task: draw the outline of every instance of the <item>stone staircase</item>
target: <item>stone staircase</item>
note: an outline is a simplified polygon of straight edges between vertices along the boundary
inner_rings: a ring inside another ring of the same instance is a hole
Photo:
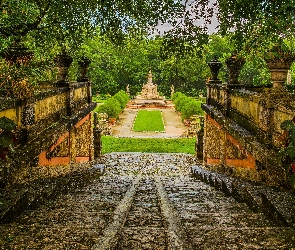
[[[156,250],[175,249],[179,250],[200,249],[290,249],[295,248],[295,229],[279,220],[269,219],[262,210],[252,210],[245,200],[236,200],[233,195],[225,194],[220,187],[226,185],[226,180],[219,182],[220,177],[199,167],[193,156],[181,154],[113,153],[104,155],[105,169],[105,174],[88,184],[59,196],[55,201],[48,201],[35,210],[27,210],[10,223],[0,225],[0,249],[97,249],[134,250],[145,249]],[[232,188],[232,182],[228,181],[228,188]]]

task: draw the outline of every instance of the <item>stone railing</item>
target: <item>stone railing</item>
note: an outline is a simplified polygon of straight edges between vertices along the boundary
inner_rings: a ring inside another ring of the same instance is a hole
[[[77,82],[71,82],[67,80],[67,76],[68,68],[72,62],[72,58],[63,52],[55,59],[58,69],[57,82],[52,83],[52,87],[46,89],[42,87],[28,98],[19,99],[7,98],[0,98],[0,117],[6,117],[13,121],[17,125],[14,131],[14,138],[13,149],[7,151],[6,159],[0,159],[0,187],[9,184],[27,182],[35,167],[68,166],[73,163],[86,162],[94,159],[93,135],[93,121],[91,112],[97,105],[92,102],[91,89],[91,83],[86,76],[87,68],[90,62],[84,58],[79,64],[81,73]],[[47,173],[52,169],[48,168]]]
[[[205,120],[204,145],[204,163],[215,170],[254,181],[265,182],[270,185],[280,185],[284,183],[286,178],[286,171],[280,158],[278,152],[286,144],[286,133],[279,127],[284,120],[292,120],[295,116],[295,96],[287,91],[284,87],[256,87],[246,86],[236,81],[223,83],[215,77],[207,82],[207,103],[203,105],[203,109],[206,113]]]
[[[0,99],[0,118],[5,116],[13,121],[18,125],[14,132],[16,139],[14,147],[15,152],[9,152],[7,161],[2,160],[2,164],[10,164],[14,169],[27,168],[38,165],[48,166],[53,165],[63,165],[78,162],[88,161],[94,158],[93,148],[91,111],[95,108],[96,104],[91,102],[91,87],[90,82],[75,82],[66,87],[58,87],[38,92],[28,99],[21,100],[4,98]]]

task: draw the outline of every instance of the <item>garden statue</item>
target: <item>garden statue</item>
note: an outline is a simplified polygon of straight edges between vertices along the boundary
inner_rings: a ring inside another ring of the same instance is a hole
[[[136,96],[136,99],[151,99],[160,100],[165,98],[161,96],[160,96],[157,90],[157,85],[152,83],[152,76],[151,69],[148,74],[148,81],[144,86],[143,84],[142,90],[140,95]]]
[[[126,87],[126,92],[130,97],[130,94],[129,83]]]
[[[174,92],[174,85],[171,85],[170,89],[171,91],[171,98],[173,96]]]

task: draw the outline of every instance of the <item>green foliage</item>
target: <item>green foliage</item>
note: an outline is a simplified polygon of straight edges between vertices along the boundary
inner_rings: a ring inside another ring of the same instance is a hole
[[[123,110],[128,102],[129,101],[129,97],[127,93],[124,91],[122,90],[120,91],[114,95],[114,98],[118,100],[120,104],[121,110]]]
[[[119,115],[121,111],[121,107],[119,101],[113,97],[112,97],[107,100],[106,101],[103,105],[99,106],[97,110],[98,113],[105,113],[107,114],[109,118],[118,118]]]
[[[163,153],[182,153],[195,154],[195,138],[181,138],[177,139],[147,138],[117,138],[109,136],[102,136],[102,149],[103,153],[118,152],[140,152]]]
[[[114,96],[109,98],[101,105],[94,111],[100,113],[105,113],[107,114],[109,118],[118,118],[120,113],[123,111],[129,99],[128,95],[123,91],[121,91],[114,95]]]
[[[0,120],[0,128],[1,130],[5,130],[10,132],[14,130],[16,127],[16,125],[14,121],[4,116],[5,117],[1,117]]]
[[[204,112],[201,107],[201,104],[204,102],[201,100],[197,100],[193,98],[189,97],[188,97],[180,92],[175,92],[173,96],[172,95],[172,100],[175,106],[175,109],[180,112],[181,112],[182,118],[182,119],[186,119],[192,116],[193,115],[202,115],[205,113]]]
[[[0,118],[0,156],[1,158],[5,158],[8,151],[11,150],[13,151],[13,147],[14,137],[13,131],[16,127],[16,125],[14,121],[4,116]]]
[[[139,132],[146,131],[152,131],[163,132],[165,131],[162,116],[161,111],[157,110],[139,110],[136,117],[133,128],[133,131]]]
[[[281,150],[280,150],[279,154],[280,153],[283,159],[284,159],[287,157],[289,157],[294,163],[295,159],[295,125],[293,121],[291,120],[285,120],[281,125],[281,129],[286,130],[288,133],[287,146]]]
[[[195,115],[204,115],[204,112],[201,107],[202,101],[198,101],[194,99],[191,98],[181,109],[182,119],[187,119],[192,116]]]

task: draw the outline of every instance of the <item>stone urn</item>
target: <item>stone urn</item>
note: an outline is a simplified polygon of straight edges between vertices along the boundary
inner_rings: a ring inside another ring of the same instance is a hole
[[[239,84],[238,77],[239,79],[240,72],[242,68],[245,63],[245,59],[236,55],[236,53],[233,53],[230,58],[229,57],[226,61],[227,68],[229,73],[229,84]]]
[[[17,42],[12,46],[7,48],[3,51],[2,50],[1,56],[3,59],[11,65],[21,66],[22,65],[26,65],[32,60],[34,53],[31,51]]]
[[[283,87],[285,81],[286,81],[288,73],[292,64],[295,59],[295,55],[289,54],[291,55],[285,55],[285,56],[281,58],[277,58],[265,59],[268,68],[269,68],[271,76],[271,79],[273,84],[273,88],[279,88]]]
[[[219,80],[218,78],[218,74],[221,67],[222,67],[222,63],[218,60],[217,56],[214,56],[212,60],[206,64],[210,67],[208,68],[210,68],[212,77],[209,79],[215,81]]]
[[[87,74],[88,68],[91,62],[92,61],[85,57],[82,57],[78,62],[80,73],[80,75],[78,79],[79,82],[88,82],[89,80],[90,79],[86,76]]]
[[[56,85],[59,87],[68,86],[69,82],[67,79],[68,71],[69,68],[73,60],[73,59],[65,50],[61,50],[63,51],[55,57],[54,60],[58,69],[57,80],[57,81]]]

